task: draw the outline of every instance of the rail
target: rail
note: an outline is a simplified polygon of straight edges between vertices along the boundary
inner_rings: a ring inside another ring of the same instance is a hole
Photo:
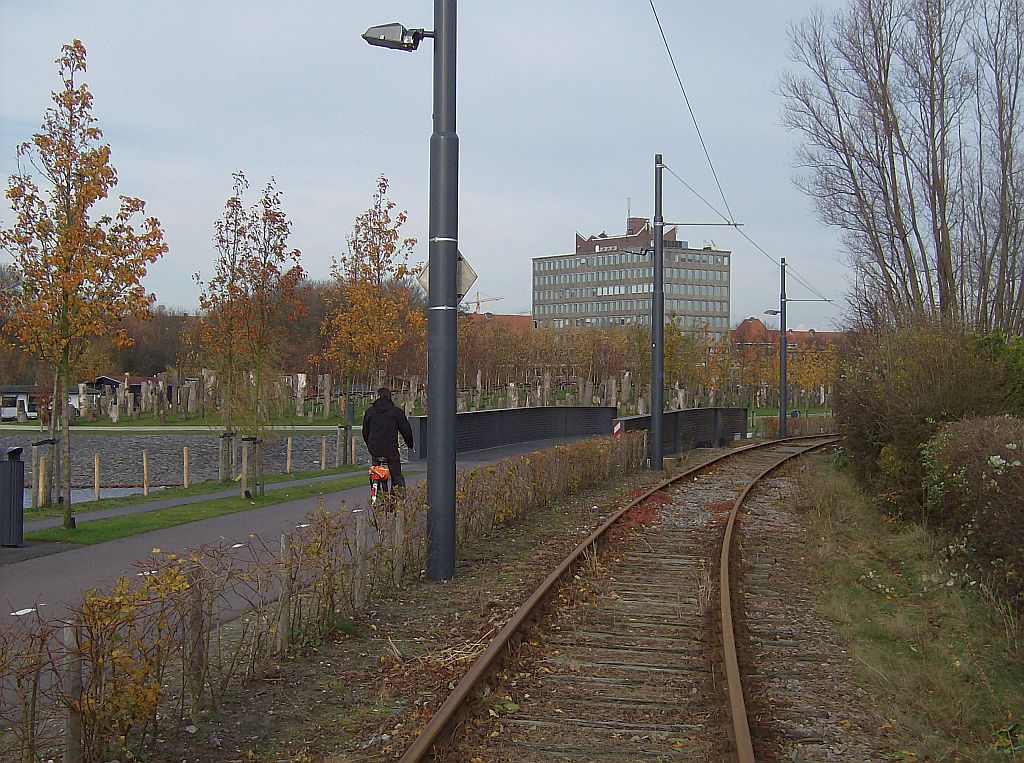
[[[608,518],[572,551],[517,610],[455,687],[401,758],[401,763],[417,763],[425,759],[432,749],[447,733],[463,706],[474,693],[478,684],[487,676],[510,647],[514,639],[533,618],[536,611],[563,577],[573,569],[587,550],[593,547],[611,527],[630,511],[658,492],[717,463],[757,449],[777,446],[782,443],[822,439],[822,434],[757,443],[741,447],[715,457],[657,484]],[[743,763],[754,760],[736,653],[735,636],[732,621],[728,557],[739,507],[752,487],[765,476],[793,457],[838,441],[839,437],[831,437],[821,443],[792,453],[773,464],[747,485],[733,506],[728,523],[721,556],[723,647],[727,669],[727,681],[738,759]]]

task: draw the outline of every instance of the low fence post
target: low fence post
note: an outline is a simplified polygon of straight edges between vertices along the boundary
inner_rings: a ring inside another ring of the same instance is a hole
[[[396,507],[394,515],[393,542],[393,583],[396,589],[401,587],[404,573],[404,561],[405,539],[404,516],[403,507],[400,505]]]
[[[343,437],[343,426],[339,423],[337,430],[335,444],[334,465],[335,469],[341,466],[342,443]]]
[[[100,500],[100,456],[99,452],[95,452],[94,455],[94,500]]]
[[[149,475],[149,466],[148,451],[144,449],[142,453],[143,463],[143,495],[148,497],[150,484]]]
[[[265,494],[265,486],[263,462],[262,439],[256,438],[254,442],[254,480],[256,489],[255,494],[261,496]]]
[[[66,699],[63,756],[63,763],[83,763],[83,718],[81,707],[83,690],[82,657],[80,646],[80,626],[72,621],[64,624],[63,638],[66,661],[66,668],[64,692]]]
[[[345,444],[346,465],[355,465],[355,441],[354,436],[355,402],[351,385],[346,405]]]
[[[33,488],[31,492],[31,508],[34,510],[39,508],[39,486],[40,482],[39,475],[39,463],[38,446],[33,442],[32,449],[32,462],[31,466],[32,472],[32,482]]]
[[[198,564],[189,569],[188,575],[189,593],[188,616],[187,622],[189,651],[188,656],[188,666],[189,692],[191,696],[190,716],[193,723],[198,723],[203,704],[205,684],[205,622],[202,591],[202,569]]]
[[[321,443],[321,470],[323,471],[327,469],[326,463],[327,443],[327,436],[322,434]]]
[[[287,436],[286,453],[286,457],[285,470],[286,474],[291,474],[292,470],[292,456],[293,440],[292,436]]]
[[[292,567],[292,546],[290,534],[282,534],[281,539],[280,580],[279,616],[276,637],[276,651],[280,658],[284,658],[288,652],[291,630]]]
[[[368,534],[368,518],[366,509],[358,509],[352,512],[355,516],[356,538],[356,547],[354,597],[354,606],[357,612],[365,609],[367,601]]]
[[[240,489],[240,497],[245,498],[248,488],[249,454],[249,446],[247,438],[242,438]]]
[[[190,487],[189,472],[189,449],[186,445],[183,449],[183,486],[186,490]]]
[[[39,461],[38,499],[38,507],[45,507],[49,505],[46,499],[47,494],[46,489],[47,474],[46,469],[46,456],[40,456]]]

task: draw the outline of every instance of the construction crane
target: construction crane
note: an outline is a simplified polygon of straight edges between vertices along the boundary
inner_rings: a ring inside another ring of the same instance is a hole
[[[475,298],[472,302],[475,303],[475,312],[480,314],[480,307],[481,303],[501,300],[505,298],[501,296],[489,297],[485,297],[481,298],[481,293],[478,291]]]

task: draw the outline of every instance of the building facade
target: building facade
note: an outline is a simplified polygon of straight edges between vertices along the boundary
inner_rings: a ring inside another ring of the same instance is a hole
[[[561,326],[651,324],[653,281],[653,228],[647,219],[630,217],[625,235],[609,237],[604,233],[586,238],[577,234],[575,253],[533,257],[533,317],[535,325]],[[666,320],[673,320],[686,331],[703,331],[705,326],[713,339],[718,340],[728,334],[730,307],[730,272],[731,252],[708,247],[693,249],[684,241],[678,240],[676,227],[665,231],[664,252],[664,283]]]

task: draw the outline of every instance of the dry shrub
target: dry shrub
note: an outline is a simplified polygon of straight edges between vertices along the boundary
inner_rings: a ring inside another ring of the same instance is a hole
[[[990,580],[995,591],[1018,602],[1024,592],[1024,450],[1024,419],[1004,416],[961,421],[948,425],[928,443],[924,450],[926,510],[929,519],[956,534],[957,540],[950,550],[966,552]]]
[[[998,339],[983,340],[930,325],[861,333],[851,347],[835,390],[835,410],[839,428],[859,476],[905,510],[915,511],[923,504],[921,448],[945,423],[967,417],[995,415],[1005,412],[1008,363]]]
[[[181,566],[170,566],[143,577],[120,578],[108,594],[89,591],[74,618],[81,628],[78,646],[82,657],[84,679],[81,698],[67,696],[64,701],[80,708],[83,718],[84,756],[86,760],[98,760],[120,755],[129,748],[129,739],[145,737],[148,725],[155,728],[158,704],[163,693],[162,686],[171,656],[178,646],[181,628],[179,597],[189,587]]]
[[[136,563],[137,573],[117,580],[108,592],[89,592],[69,618],[78,625],[83,685],[80,697],[65,693],[70,665],[59,637],[62,623],[37,617],[0,625],[0,759],[30,761],[53,756],[60,745],[58,717],[68,709],[82,714],[84,760],[99,761],[141,755],[159,732],[157,720],[176,726],[199,722],[201,711],[215,708],[228,690],[265,670],[278,654],[276,644],[284,606],[288,606],[289,642],[300,645],[336,634],[347,619],[360,617],[353,598],[357,585],[355,524],[351,510],[328,511],[322,506],[290,535],[287,555],[276,541],[251,536],[247,543],[204,546],[181,556],[154,549],[150,557]],[[494,522],[509,522],[526,513],[641,467],[646,456],[643,433],[628,433],[619,439],[597,438],[515,457],[457,474],[458,536],[464,541],[486,533]],[[414,577],[423,569],[426,556],[424,484],[410,488],[406,497],[377,510],[369,532],[365,594],[369,601],[400,581],[397,564]],[[395,520],[400,511],[405,526],[400,536]],[[283,581],[290,583],[291,596],[281,597]]]
[[[507,523],[534,509],[542,508],[588,487],[598,485],[643,466],[646,456],[644,432],[630,432],[619,438],[606,437],[594,438],[508,458],[492,464],[459,472],[456,481],[456,511],[458,539],[462,542],[489,530],[494,523]],[[426,510],[426,488],[422,483],[410,489],[406,501],[406,509],[414,519],[406,521],[406,527],[411,527],[410,521],[422,520]],[[425,548],[415,558],[424,558]]]
[[[21,618],[0,630],[0,760],[33,762],[40,758],[43,750],[50,749],[59,739],[60,715],[57,702],[58,689],[48,674],[50,665],[60,657],[58,624],[46,622],[36,612],[30,618]]]

